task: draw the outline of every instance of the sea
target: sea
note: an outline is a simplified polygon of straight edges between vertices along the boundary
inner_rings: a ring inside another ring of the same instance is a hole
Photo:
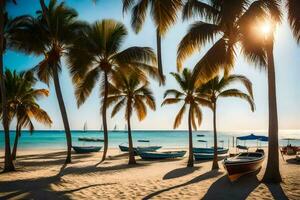
[[[181,130],[167,130],[133,130],[132,134],[134,145],[137,146],[158,145],[164,148],[184,148],[188,147],[188,131]],[[55,130],[37,130],[32,133],[31,132],[23,130],[19,142],[18,148],[23,149],[62,149],[66,147],[65,131]],[[253,147],[260,146],[267,146],[267,142],[249,141],[242,141],[236,140],[236,137],[241,136],[245,136],[251,134],[268,136],[266,132],[248,132],[244,131],[238,132],[218,132],[218,146],[222,147],[232,147],[237,144]],[[83,142],[78,140],[79,137],[90,137],[103,139],[103,131],[80,131],[72,131],[72,145],[77,146],[102,146],[103,142]],[[193,131],[193,143],[194,147],[213,147],[213,131]],[[291,131],[279,131],[279,142],[280,146],[285,146],[289,143],[300,146],[300,130],[295,130]],[[117,131],[109,131],[109,147],[117,148],[121,144],[126,144],[128,140],[127,130],[119,130]],[[4,132],[0,130],[0,149],[4,150]],[[10,137],[12,146],[15,136],[15,131],[11,131]],[[296,138],[299,140],[285,140],[288,138]],[[149,140],[149,142],[138,142],[138,140]]]

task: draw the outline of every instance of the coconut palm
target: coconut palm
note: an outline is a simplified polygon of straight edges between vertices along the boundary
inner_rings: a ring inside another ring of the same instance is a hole
[[[213,42],[212,46],[202,58],[197,63],[194,69],[194,78],[197,84],[207,81],[223,70],[228,74],[233,67],[236,53],[240,49],[245,58],[250,62],[255,64],[268,71],[269,107],[269,138],[268,165],[263,181],[270,182],[281,182],[279,167],[278,136],[278,123],[276,97],[275,72],[273,54],[273,31],[267,38],[262,34],[257,34],[258,30],[253,27],[261,26],[262,22],[267,19],[271,20],[274,28],[281,19],[280,1],[276,0],[261,0],[255,1],[239,0],[229,1],[215,0],[203,1],[189,0],[184,7],[183,18],[187,19],[193,16],[199,15],[205,19],[205,21],[198,21],[192,25],[180,43],[178,48],[177,67],[180,69],[185,59],[190,55],[197,50],[201,50],[206,44]]]
[[[39,0],[43,11],[37,11],[37,17],[35,18],[28,16],[23,16],[23,21],[10,32],[10,39],[14,42],[10,43],[10,47],[28,54],[34,54],[43,56],[42,60],[34,69],[37,73],[39,79],[49,85],[50,81],[53,80],[57,98],[62,117],[66,135],[67,143],[67,154],[66,163],[71,163],[71,147],[72,145],[70,128],[63,98],[60,85],[59,76],[62,67],[61,62],[61,58],[65,55],[67,46],[75,39],[79,29],[84,26],[82,22],[77,21],[77,12],[73,9],[69,8],[63,3],[57,4],[56,0],[51,0],[47,8],[43,0]]]
[[[38,122],[50,126],[52,122],[46,111],[41,108],[36,101],[42,97],[46,97],[49,95],[49,91],[45,89],[37,89],[33,88],[37,80],[34,77],[31,71],[28,72],[16,73],[16,71],[11,72],[10,70],[6,70],[5,75],[5,84],[7,91],[7,104],[9,116],[9,124],[15,116],[16,120],[16,134],[12,154],[12,158],[16,159],[17,148],[19,137],[21,136],[21,132],[22,128],[28,128],[31,132],[35,129],[32,121],[34,119]]]
[[[177,17],[177,13],[182,7],[182,0],[166,0],[162,1],[156,0],[138,0],[140,1],[132,0],[123,0],[123,13],[131,9],[132,13],[131,14],[131,23],[132,27],[137,34],[140,31],[145,21],[147,13],[148,8],[150,7],[151,11],[150,13],[152,17],[154,23],[156,27],[157,51],[159,73],[161,77],[162,82],[164,82],[164,77],[162,64],[161,45],[161,38],[165,36],[169,28],[176,23]]]
[[[192,76],[191,71],[185,68],[181,74],[177,73],[170,73],[175,79],[180,87],[180,90],[172,89],[167,90],[164,95],[164,100],[161,106],[171,104],[184,103],[183,104],[176,117],[173,127],[175,129],[180,125],[184,114],[187,108],[188,110],[188,118],[189,142],[189,156],[187,166],[192,168],[194,164],[193,151],[193,146],[192,129],[197,130],[197,123],[200,127],[202,120],[202,113],[200,105],[210,106],[210,102],[206,99],[202,98],[198,94],[198,89],[195,85],[191,78]]]
[[[246,100],[250,105],[252,112],[255,108],[253,97],[252,84],[250,80],[244,76],[240,75],[230,75],[222,78],[217,76],[201,86],[199,90],[199,94],[201,98],[206,98],[210,101],[211,105],[210,107],[213,112],[213,118],[214,140],[214,157],[213,161],[212,170],[219,169],[218,163],[218,159],[217,150],[218,149],[217,142],[217,124],[216,120],[217,110],[217,99],[225,97],[235,97]],[[230,85],[237,82],[239,82],[246,87],[247,93],[245,93],[239,89],[231,88]]]
[[[288,20],[291,27],[294,35],[298,43],[300,43],[300,1],[296,0],[287,0],[287,4],[288,14]]]
[[[4,130],[5,144],[4,168],[3,172],[14,171],[15,169],[11,155],[10,142],[9,127],[8,112],[6,106],[5,107],[7,100],[6,95],[5,82],[3,78],[1,77],[4,77],[3,60],[3,55],[5,51],[5,27],[7,20],[7,15],[8,17],[5,7],[6,9],[6,3],[12,2],[16,5],[16,0],[5,0],[1,1],[0,2],[0,89],[2,96],[1,94],[2,110],[2,122]]]
[[[104,161],[106,157],[108,145],[108,137],[106,113],[109,81],[113,72],[119,68],[127,68],[142,73],[142,71],[146,72],[153,77],[157,77],[156,57],[151,48],[145,47],[130,47],[124,50],[119,50],[127,34],[127,30],[123,24],[113,20],[106,19],[94,23],[85,29],[85,31],[78,40],[77,39],[69,49],[67,61],[69,64],[73,79],[76,89],[75,93],[78,106],[82,105],[90,94],[95,85],[99,81],[101,91],[102,107],[101,111],[102,115],[104,138],[104,149],[102,157],[102,161]],[[139,66],[138,68],[134,66]]]
[[[141,122],[147,115],[147,105],[150,109],[155,110],[156,106],[152,91],[149,87],[148,81],[143,78],[141,78],[139,74],[134,72],[119,71],[112,76],[111,84],[109,84],[108,104],[107,106],[114,105],[111,116],[115,116],[124,106],[125,110],[125,118],[127,121],[128,133],[129,155],[129,164],[136,164],[134,153],[132,138],[131,129],[131,117],[134,111]]]

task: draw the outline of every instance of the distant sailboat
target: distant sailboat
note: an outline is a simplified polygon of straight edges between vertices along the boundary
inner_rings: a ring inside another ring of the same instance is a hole
[[[83,128],[83,132],[86,132],[87,130],[87,122],[85,122]]]
[[[114,126],[114,131],[118,130],[117,129],[117,125]]]

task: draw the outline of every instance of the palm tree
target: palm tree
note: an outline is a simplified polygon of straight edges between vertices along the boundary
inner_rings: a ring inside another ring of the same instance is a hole
[[[102,104],[102,120],[104,136],[104,149],[102,159],[103,162],[106,157],[108,146],[108,138],[107,121],[106,116],[109,81],[113,72],[121,67],[130,69],[142,73],[142,71],[149,73],[153,77],[157,77],[156,57],[151,48],[145,47],[130,47],[121,51],[120,48],[127,34],[127,30],[123,24],[112,20],[106,19],[94,23],[85,29],[84,33],[74,43],[69,49],[67,60],[68,62],[76,89],[75,93],[78,106],[82,105],[90,94],[96,83],[98,80],[100,84]],[[139,66],[138,68],[134,66]]]
[[[176,23],[177,17],[177,13],[182,7],[182,0],[165,0],[161,1],[155,0],[138,0],[140,1],[132,0],[123,0],[123,13],[126,12],[130,9],[132,10],[131,17],[132,15],[131,22],[132,27],[137,34],[140,31],[145,21],[147,13],[148,8],[150,7],[151,11],[150,13],[156,27],[157,50],[158,64],[159,73],[163,84],[164,82],[164,77],[162,64],[161,45],[161,38],[165,36],[169,28]]]
[[[293,32],[294,36],[299,44],[300,42],[300,7],[300,1],[296,0],[287,0],[287,3],[286,3],[288,11],[288,20]]]
[[[187,19],[193,16],[199,15],[204,17],[205,21],[200,21],[193,24],[178,46],[177,68],[180,69],[184,60],[195,51],[201,49],[210,42],[214,42],[212,46],[203,57],[199,60],[194,69],[194,78],[197,84],[207,81],[219,73],[220,70],[224,70],[227,75],[234,65],[236,52],[240,49],[247,60],[258,65],[262,68],[267,69],[268,73],[269,107],[269,138],[268,165],[263,181],[276,183],[281,181],[279,166],[278,137],[278,123],[276,97],[275,72],[273,54],[273,31],[267,39],[261,34],[257,34],[258,30],[253,28],[267,19],[271,19],[274,28],[281,19],[281,12],[278,0],[259,0],[254,2],[245,0],[239,1],[225,1],[217,0],[203,1],[189,0],[184,7],[183,18]]]
[[[69,8],[63,3],[57,4],[55,0],[50,0],[48,7],[46,7],[44,1],[40,0],[42,11],[38,11],[36,19],[30,16],[23,16],[23,21],[13,28],[10,34],[11,44],[10,42],[10,47],[28,54],[32,54],[44,56],[43,60],[34,68],[37,73],[39,79],[49,85],[50,82],[53,78],[54,85],[59,106],[62,117],[66,135],[67,143],[67,154],[66,163],[71,163],[71,147],[72,145],[70,128],[63,98],[60,85],[59,76],[61,69],[61,57],[65,55],[67,46],[76,38],[78,31],[85,25],[81,22],[77,21],[77,12],[73,9]]]
[[[255,107],[253,98],[252,85],[251,81],[247,78],[245,76],[239,75],[229,75],[228,77],[224,77],[220,78],[221,77],[217,76],[201,86],[199,90],[199,94],[201,98],[206,98],[210,101],[211,105],[210,107],[213,112],[213,118],[214,140],[214,157],[213,161],[212,170],[217,169],[219,169],[218,162],[218,157],[217,148],[218,150],[217,141],[217,122],[216,124],[217,100],[221,97],[235,97],[246,100],[250,105],[252,111],[254,111]],[[239,90],[240,89],[229,88],[230,85],[237,82],[239,82],[245,86],[247,90],[247,93],[245,93]]]
[[[33,88],[37,80],[34,77],[31,71],[19,73],[16,73],[16,71],[11,72],[10,70],[6,70],[5,75],[5,86],[7,89],[7,105],[9,116],[9,124],[15,116],[17,120],[16,125],[16,134],[12,154],[13,161],[16,159],[17,147],[19,138],[21,135],[21,129],[27,127],[28,127],[31,132],[34,130],[32,119],[35,119],[36,121],[50,126],[52,122],[46,111],[41,108],[36,101],[41,97],[45,97],[49,95],[49,91],[45,89],[37,89]]]
[[[188,106],[189,106],[188,117],[189,141],[189,156],[187,166],[192,168],[194,164],[193,151],[192,128],[197,129],[196,119],[199,127],[202,121],[202,112],[200,108],[200,105],[210,106],[210,102],[205,99],[200,97],[198,93],[198,89],[195,85],[191,78],[192,76],[191,71],[185,68],[181,74],[177,73],[170,73],[175,79],[179,85],[181,90],[171,89],[167,90],[164,95],[164,100],[162,106],[168,104],[184,103],[177,115],[174,123],[173,128],[175,129],[181,124],[182,118]]]
[[[3,171],[6,172],[10,171],[14,171],[15,169],[12,159],[11,154],[10,143],[9,126],[8,113],[6,105],[5,107],[7,100],[6,95],[5,82],[3,76],[4,78],[3,59],[3,55],[5,51],[5,27],[7,20],[7,15],[8,17],[5,7],[6,9],[6,3],[10,2],[10,0],[3,0],[1,1],[0,2],[0,89],[2,96],[1,94],[2,110],[2,122],[4,130],[5,142],[5,150],[4,163],[4,167]],[[16,4],[16,0],[12,0],[13,3]]]
[[[128,72],[120,70],[112,76],[111,82],[109,85],[108,106],[115,104],[113,108],[111,116],[115,116],[124,106],[125,108],[125,118],[127,121],[128,133],[129,155],[129,164],[136,164],[134,153],[132,138],[131,129],[131,117],[134,111],[135,111],[139,120],[142,121],[146,117],[147,113],[147,105],[150,109],[155,110],[156,106],[152,91],[149,87],[148,81],[135,72]]]

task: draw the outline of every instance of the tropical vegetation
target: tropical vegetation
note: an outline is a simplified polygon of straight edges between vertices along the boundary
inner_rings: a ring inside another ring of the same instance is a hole
[[[114,20],[106,19],[105,20],[97,21],[85,28],[83,34],[70,46],[67,59],[75,88],[75,93],[78,106],[83,104],[91,93],[97,82],[99,82],[101,91],[100,96],[102,103],[101,109],[104,135],[104,151],[102,157],[102,161],[104,161],[106,157],[108,146],[107,110],[109,87],[109,80],[112,79],[114,72],[120,69],[125,69],[135,71],[140,74],[149,75],[154,78],[158,78],[156,63],[156,57],[151,48],[134,46],[121,50],[121,46],[127,34],[127,30],[123,24]]]
[[[192,79],[192,74],[189,69],[185,68],[181,73],[170,73],[175,79],[181,90],[174,89],[165,90],[164,99],[161,106],[171,104],[182,104],[181,108],[176,116],[173,127],[174,129],[178,128],[181,123],[184,113],[188,110],[188,118],[187,122],[188,126],[189,149],[189,153],[187,167],[193,167],[194,165],[193,144],[193,140],[192,129],[197,130],[197,125],[200,126],[202,121],[202,113],[201,106],[210,106],[210,102],[206,99],[201,97],[199,93],[199,87],[196,87]]]
[[[7,95],[6,93],[7,101],[6,106],[8,111],[9,121],[10,125],[14,117],[16,120],[16,131],[14,143],[12,153],[12,159],[16,160],[18,142],[21,135],[22,128],[28,128],[32,133],[34,129],[33,119],[34,120],[45,125],[51,126],[52,122],[46,111],[41,108],[37,102],[37,100],[43,97],[47,97],[49,95],[49,91],[45,89],[39,89],[33,88],[37,81],[32,72],[30,71],[18,73],[15,71],[6,70],[5,75],[5,86],[7,90]]]
[[[112,80],[109,84],[109,91],[107,99],[107,107],[114,105],[111,115],[112,117],[116,115],[122,108],[125,108],[125,118],[127,122],[128,132],[129,159],[129,164],[136,164],[135,153],[133,147],[132,135],[131,130],[131,118],[134,112],[135,112],[139,120],[142,121],[147,115],[147,107],[155,111],[156,107],[155,100],[152,92],[149,86],[148,80],[143,77],[143,74],[139,74],[135,72],[127,72],[123,70],[119,70],[112,76]]]
[[[210,104],[209,108],[211,108],[213,115],[213,122],[214,144],[214,156],[213,160],[212,169],[219,169],[218,162],[218,154],[217,150],[218,150],[217,127],[217,121],[216,123],[217,115],[217,102],[219,98],[228,97],[234,97],[246,100],[250,106],[252,111],[254,111],[255,107],[253,96],[252,85],[251,81],[246,77],[242,75],[228,75],[230,76],[225,76],[221,78],[217,76],[201,86],[198,91],[200,97],[209,100]],[[245,86],[247,92],[245,93],[241,90],[230,87],[233,84],[238,82]]]

